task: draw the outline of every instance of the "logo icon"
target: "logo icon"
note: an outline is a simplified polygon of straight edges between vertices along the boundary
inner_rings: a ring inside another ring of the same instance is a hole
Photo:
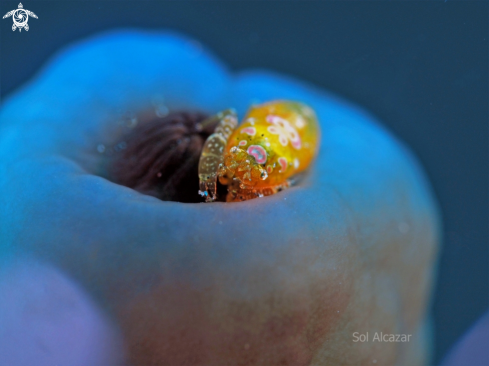
[[[27,32],[29,29],[29,27],[27,23],[28,21],[29,16],[33,17],[37,19],[39,17],[32,12],[28,10],[23,9],[23,4],[19,2],[18,9],[13,10],[4,15],[3,18],[4,19],[11,16],[13,17],[13,23],[12,30],[15,31],[18,27],[19,33],[23,27]]]

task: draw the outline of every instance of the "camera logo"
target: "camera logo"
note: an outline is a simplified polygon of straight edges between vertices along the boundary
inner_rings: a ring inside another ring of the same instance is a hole
[[[27,32],[29,29],[29,27],[27,23],[28,21],[29,16],[33,17],[37,19],[39,17],[32,12],[28,10],[24,9],[22,3],[19,3],[18,8],[11,11],[4,15],[3,18],[4,19],[8,17],[12,16],[13,20],[13,24],[12,29],[14,32],[18,27],[19,33],[23,27]]]

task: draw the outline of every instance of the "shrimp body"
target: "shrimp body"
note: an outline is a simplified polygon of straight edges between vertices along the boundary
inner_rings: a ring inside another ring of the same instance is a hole
[[[228,192],[227,201],[240,201],[273,194],[289,186],[291,177],[307,169],[318,151],[319,139],[319,126],[314,111],[304,103],[278,100],[250,107],[245,117],[243,123],[227,136],[225,146],[222,152],[222,157],[217,166],[216,175],[219,179],[220,183],[228,186]],[[201,175],[201,189],[207,185],[212,186],[213,182],[203,180]]]

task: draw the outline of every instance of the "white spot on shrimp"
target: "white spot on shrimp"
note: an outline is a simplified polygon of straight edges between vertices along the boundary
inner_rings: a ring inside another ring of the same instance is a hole
[[[293,162],[294,168],[297,169],[299,168],[299,161],[296,157]]]
[[[301,128],[305,127],[306,123],[303,117],[299,116],[297,116],[297,118],[295,122],[296,127],[300,129],[303,129]]]

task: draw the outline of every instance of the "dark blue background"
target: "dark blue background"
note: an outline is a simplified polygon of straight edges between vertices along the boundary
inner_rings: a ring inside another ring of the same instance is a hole
[[[444,215],[444,243],[433,307],[435,323],[436,346],[435,361],[439,361],[453,343],[488,307],[488,142],[488,2],[277,2],[238,2],[204,1],[196,2],[42,1],[24,1],[24,7],[36,13],[40,19],[29,19],[30,32],[11,32],[11,18],[2,21],[0,26],[1,98],[5,96],[31,77],[52,54],[65,44],[98,32],[116,27],[168,28],[179,30],[200,40],[234,69],[255,67],[268,68],[301,78],[356,102],[373,113],[414,150],[424,166],[434,187]],[[18,2],[2,1],[0,11],[2,15],[18,6]]]

